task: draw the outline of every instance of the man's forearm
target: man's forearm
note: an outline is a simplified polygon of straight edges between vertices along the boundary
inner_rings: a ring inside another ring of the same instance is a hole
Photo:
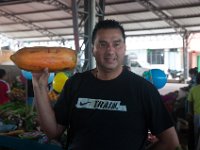
[[[171,127],[165,130],[161,133],[157,135],[156,136],[158,140],[158,141],[154,143],[156,144],[153,144],[149,150],[179,150],[181,148],[178,137],[176,131],[174,127]]]
[[[170,146],[172,145],[165,144],[159,141],[155,143],[148,147],[147,150],[182,150],[181,146],[180,145],[174,146]]]
[[[49,137],[54,137],[57,129],[57,125],[53,109],[48,98],[48,89],[45,87],[36,87],[38,88],[34,88],[35,97],[36,107],[39,117],[40,126]]]

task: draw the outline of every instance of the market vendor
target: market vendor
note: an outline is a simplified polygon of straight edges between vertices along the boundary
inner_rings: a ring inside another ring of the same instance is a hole
[[[73,75],[66,83],[53,109],[50,104],[47,89],[49,73],[47,68],[42,72],[35,72],[32,79],[36,106],[39,116],[41,127],[48,136],[49,138],[53,139],[61,136],[67,127],[68,128],[67,132],[68,140],[67,146],[68,150],[132,150],[144,150],[146,145],[146,141],[148,134],[148,128],[158,139],[158,141],[150,147],[155,150],[175,150],[180,147],[177,134],[170,116],[164,106],[160,96],[156,88],[150,82],[128,70],[122,66],[126,48],[125,35],[123,27],[117,21],[111,20],[105,20],[97,23],[93,31],[92,38],[92,52],[96,62],[96,68],[80,73]]]

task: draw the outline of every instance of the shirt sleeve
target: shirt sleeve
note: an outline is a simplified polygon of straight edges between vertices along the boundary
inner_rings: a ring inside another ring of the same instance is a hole
[[[173,126],[174,126],[174,124],[172,118],[166,108],[158,91],[155,87],[149,84],[149,85],[146,86],[145,90],[144,90],[146,94],[144,103],[146,112],[148,126],[151,132],[156,135],[161,133],[165,130]]]
[[[61,93],[55,105],[54,106],[55,118],[56,116],[57,123],[65,126],[68,127],[70,121],[70,117],[73,107],[75,99],[75,94],[77,87],[76,87],[79,82],[80,82],[79,77],[80,79],[80,74],[76,73],[75,75],[71,77],[67,80]]]
[[[54,110],[57,123],[62,125],[67,126],[69,123],[69,119],[70,103],[70,93],[71,79],[68,79],[65,84],[62,91],[59,96],[59,97],[55,105],[54,106]]]

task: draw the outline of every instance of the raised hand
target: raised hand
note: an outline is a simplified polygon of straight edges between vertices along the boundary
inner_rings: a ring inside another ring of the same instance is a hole
[[[32,82],[34,87],[39,87],[46,86],[47,88],[48,84],[48,80],[49,76],[48,68],[46,68],[41,72],[39,72],[35,73],[37,72],[32,72]]]

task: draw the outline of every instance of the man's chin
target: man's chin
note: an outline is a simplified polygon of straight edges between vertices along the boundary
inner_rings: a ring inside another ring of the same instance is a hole
[[[105,67],[107,69],[105,70],[112,71],[117,69],[117,65],[108,65]]]

